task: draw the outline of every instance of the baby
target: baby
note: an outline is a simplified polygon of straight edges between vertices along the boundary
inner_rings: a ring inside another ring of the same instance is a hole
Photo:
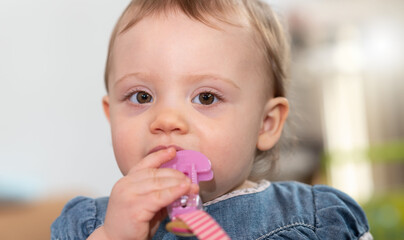
[[[164,230],[167,219],[166,207],[185,194],[199,194],[204,202],[204,208],[233,239],[371,239],[366,218],[360,207],[348,196],[334,189],[324,186],[309,186],[293,182],[273,183],[263,180],[271,165],[273,150],[279,139],[289,110],[288,102],[285,96],[285,86],[288,48],[279,22],[268,5],[258,0],[133,0],[120,18],[112,34],[106,66],[105,81],[108,94],[103,99],[104,110],[111,127],[113,148],[118,165],[124,176],[114,185],[110,197],[94,199],[79,197],[72,200],[66,205],[61,215],[52,226],[52,239],[178,239],[175,235]],[[176,157],[176,151],[187,149],[201,152],[210,159],[214,176],[213,180],[195,186],[183,173],[176,170],[158,167]]]

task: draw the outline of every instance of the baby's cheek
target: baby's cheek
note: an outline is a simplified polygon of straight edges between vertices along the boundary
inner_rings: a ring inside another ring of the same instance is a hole
[[[121,136],[117,135],[113,136],[113,147],[115,158],[121,172],[125,175],[129,172],[130,169],[133,164],[130,160],[134,158],[133,157],[129,157],[132,155],[130,150],[131,148],[130,143],[124,140]]]
[[[250,170],[250,162],[244,160],[238,156],[229,156],[224,158],[221,162],[217,164],[215,172],[216,179],[219,183],[225,187],[233,188],[239,183],[243,182],[248,175]],[[231,189],[226,189],[227,191]]]

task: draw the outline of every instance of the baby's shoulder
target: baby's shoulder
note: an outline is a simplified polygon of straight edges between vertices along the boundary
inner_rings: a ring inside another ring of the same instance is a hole
[[[312,186],[295,182],[273,182],[268,190],[268,200],[275,204],[270,204],[271,211],[277,209],[281,209],[279,218],[280,222],[287,221],[291,225],[300,223],[305,226],[312,229],[319,239],[372,239],[369,233],[369,228],[365,213],[356,201],[346,194],[334,188],[323,185],[316,185]]]
[[[356,216],[360,222],[367,222],[366,217],[362,209],[358,203],[348,195],[341,191],[326,185],[315,185],[313,186],[296,182],[272,182],[270,187],[268,189],[268,200],[269,200],[276,205],[272,207],[278,208],[282,205],[286,205],[288,209],[303,210],[297,212],[313,213],[317,218],[323,215],[328,215],[332,213],[340,214],[345,211],[344,215]]]
[[[321,185],[312,186],[295,182],[262,182],[257,189],[248,189],[231,194],[214,204],[207,206],[208,211],[219,223],[233,239],[315,239],[372,239],[370,233],[366,217],[360,206],[354,200],[344,193],[333,188]]]
[[[51,240],[62,239],[85,239],[98,227],[102,225],[105,217],[105,214],[108,202],[108,197],[94,199],[80,196],[73,199],[68,202],[63,209],[60,215],[53,223],[51,227]]]

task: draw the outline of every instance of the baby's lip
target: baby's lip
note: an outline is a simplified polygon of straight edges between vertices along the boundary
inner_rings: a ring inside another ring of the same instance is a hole
[[[164,146],[166,145],[160,145],[154,148],[149,151],[148,155],[155,152],[165,149],[169,148],[173,148],[172,147],[176,149],[176,151],[179,151],[184,150],[184,149],[178,146],[174,145]]]

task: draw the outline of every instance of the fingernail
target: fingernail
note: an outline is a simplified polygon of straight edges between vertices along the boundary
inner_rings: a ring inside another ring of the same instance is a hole
[[[175,153],[176,151],[176,149],[172,147],[168,148],[167,147],[167,151],[171,154]]]
[[[186,178],[185,182],[182,182],[180,186],[180,187],[184,188],[189,186],[190,184],[191,183],[189,178]]]

